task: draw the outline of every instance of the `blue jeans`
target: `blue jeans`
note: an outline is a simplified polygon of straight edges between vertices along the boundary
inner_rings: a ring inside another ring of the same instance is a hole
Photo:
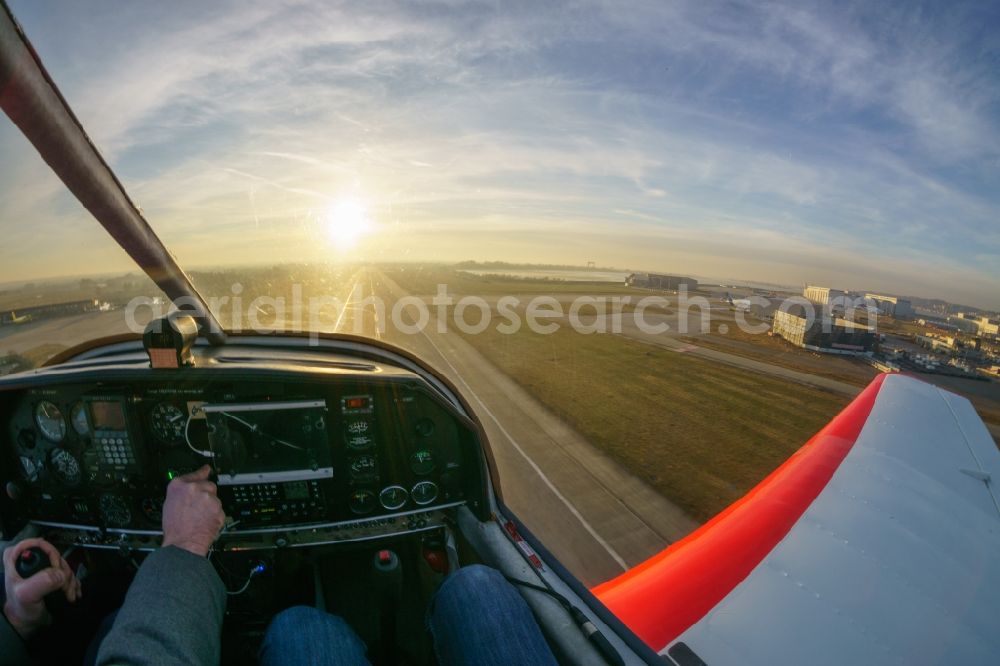
[[[447,577],[431,601],[427,621],[439,663],[443,666],[463,666],[467,665],[504,666],[515,664],[555,666],[556,662],[526,602],[498,571],[479,565],[473,565],[461,569]],[[352,666],[368,664],[365,645],[348,624],[340,618],[310,607],[298,606],[280,612],[269,625],[259,655],[261,666],[311,665],[316,666]]]

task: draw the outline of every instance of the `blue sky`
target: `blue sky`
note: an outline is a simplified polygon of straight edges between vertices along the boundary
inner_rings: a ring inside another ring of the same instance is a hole
[[[809,282],[927,296],[1000,309],[1000,5],[993,3],[554,2],[550,3],[69,2],[12,0],[11,6],[69,101],[153,225],[185,266],[357,258],[376,260],[476,259],[607,265],[796,284]],[[0,222],[9,240],[1,251],[2,280],[129,263],[67,196],[11,127],[0,128]],[[360,202],[372,227],[350,249],[329,242],[330,212],[345,200]]]

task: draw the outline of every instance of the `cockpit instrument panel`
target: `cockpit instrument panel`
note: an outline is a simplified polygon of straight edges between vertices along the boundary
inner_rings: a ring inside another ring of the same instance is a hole
[[[0,460],[7,491],[2,507],[5,520],[22,521],[78,532],[83,545],[156,540],[166,485],[174,478],[209,464],[229,521],[224,539],[242,548],[305,545],[318,538],[331,543],[384,529],[419,529],[444,520],[442,511],[464,504],[479,510],[485,505],[485,467],[477,426],[417,375],[397,369],[377,377],[362,372],[316,378],[307,366],[297,369],[283,365],[283,371],[250,381],[235,368],[130,372],[120,379],[80,370],[69,381],[65,373],[25,386],[9,386],[0,379],[3,443]]]

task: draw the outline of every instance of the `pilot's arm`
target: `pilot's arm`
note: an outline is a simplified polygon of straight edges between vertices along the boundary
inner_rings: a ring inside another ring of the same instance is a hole
[[[6,549],[3,554],[5,597],[0,624],[0,666],[11,666],[30,663],[27,650],[27,641],[33,637],[38,630],[51,623],[52,619],[43,600],[48,594],[61,591],[69,602],[73,602],[81,595],[80,585],[69,566],[54,546],[40,538],[31,538],[22,540]],[[41,548],[49,560],[51,566],[25,579],[18,574],[15,565],[22,552],[32,547]]]
[[[226,599],[224,586],[206,557],[224,522],[224,514],[213,483],[208,480],[210,469],[206,466],[196,472],[176,478],[169,485],[163,509],[163,546],[144,560],[131,586],[111,630],[101,643],[96,663],[119,665],[176,664],[181,665],[218,664],[220,660],[220,638]]]

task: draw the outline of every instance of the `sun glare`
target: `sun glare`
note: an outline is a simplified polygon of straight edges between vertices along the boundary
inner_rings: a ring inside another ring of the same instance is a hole
[[[352,249],[358,244],[359,240],[373,230],[373,225],[365,204],[356,199],[341,199],[333,203],[328,210],[325,222],[327,239],[338,251],[344,251]]]

